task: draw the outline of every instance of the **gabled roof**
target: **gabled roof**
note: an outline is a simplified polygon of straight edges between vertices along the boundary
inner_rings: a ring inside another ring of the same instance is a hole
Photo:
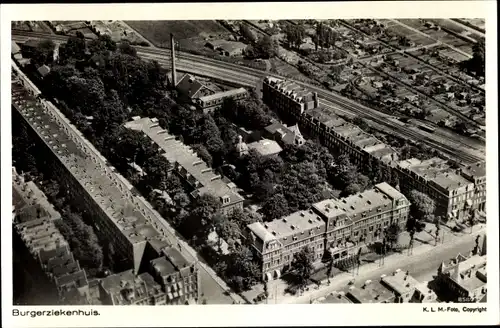
[[[43,65],[38,68],[38,73],[43,77],[45,77],[50,71],[50,69],[47,65]]]
[[[21,48],[18,46],[16,42],[12,41],[11,44],[11,52],[12,54],[16,54],[20,52]]]
[[[196,80],[193,76],[189,74],[185,74],[177,84],[176,87],[178,91],[192,99],[193,98],[195,98],[197,94],[200,90],[204,88],[203,84]]]

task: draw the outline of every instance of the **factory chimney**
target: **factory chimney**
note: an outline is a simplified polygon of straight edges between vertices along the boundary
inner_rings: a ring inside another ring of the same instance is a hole
[[[175,88],[177,80],[176,77],[175,56],[175,45],[174,36],[172,32],[171,34],[171,53],[172,71],[172,83],[174,88]]]
[[[317,92],[314,92],[313,95],[314,104],[314,108],[318,108],[319,106],[319,100]]]

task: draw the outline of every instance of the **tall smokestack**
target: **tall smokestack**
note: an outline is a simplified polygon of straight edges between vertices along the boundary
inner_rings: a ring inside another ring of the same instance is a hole
[[[318,108],[319,106],[319,100],[317,92],[314,92],[313,95],[314,104],[314,108]]]
[[[176,76],[175,57],[175,45],[174,36],[172,32],[171,35],[171,53],[172,71],[172,81],[174,88],[175,88],[177,80],[176,81]]]

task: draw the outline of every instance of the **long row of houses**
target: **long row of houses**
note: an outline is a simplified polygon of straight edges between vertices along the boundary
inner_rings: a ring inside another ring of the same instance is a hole
[[[410,204],[404,195],[385,182],[377,185],[372,189],[340,199],[328,199],[313,204],[310,209],[296,212],[284,217],[266,223],[256,222],[249,225],[244,236],[251,241],[253,251],[260,258],[263,280],[270,280],[279,278],[283,272],[288,270],[295,254],[306,246],[314,252],[314,260],[319,262],[328,251],[334,262],[356,255],[363,242],[374,242],[382,239],[386,228],[393,224],[397,225],[403,230],[408,218]]]
[[[76,208],[93,217],[95,231],[102,239],[110,241],[115,247],[117,270],[133,270],[133,277],[143,275],[143,285],[151,286],[153,280],[159,285],[166,304],[182,304],[192,302],[198,298],[198,269],[194,260],[189,260],[174,247],[177,242],[175,235],[167,224],[145,199],[137,193],[130,183],[113,168],[106,160],[83,136],[54,105],[37,97],[40,92],[13,61],[12,92],[13,117],[25,126],[40,149],[44,150],[47,156],[45,161],[46,169],[55,172],[55,176],[60,177],[61,188],[69,191]],[[148,299],[134,297],[123,300],[124,304],[151,304],[159,295],[154,293],[148,293]],[[107,297],[118,303],[121,297]],[[107,291],[113,293],[118,290],[115,286]],[[125,289],[132,283],[123,283]],[[86,298],[92,298],[89,292]]]
[[[407,160],[400,160],[397,150],[386,145],[375,137],[365,132],[355,125],[347,122],[326,108],[321,107],[316,93],[310,91],[293,82],[271,77],[266,77],[263,82],[263,101],[283,117],[293,120],[298,123],[302,130],[311,137],[317,138],[326,146],[340,153],[348,154],[356,165],[362,166],[374,160],[388,167],[399,176],[399,188],[407,197],[412,189],[426,193],[435,200],[437,209],[436,214],[442,216],[446,216],[450,219],[462,219],[473,212],[475,216],[484,216],[486,211],[486,174],[484,161],[459,168],[439,158],[434,158],[424,161],[414,158]]]
[[[44,194],[33,181],[25,181],[24,176],[17,173],[14,166],[12,170],[13,176],[13,218],[14,230],[36,263],[37,268],[25,264],[24,270],[41,269],[46,275],[49,281],[48,286],[42,286],[54,290],[53,295],[59,299],[74,303],[86,304],[85,296],[88,292],[89,284],[85,270],[80,267],[79,261],[75,259],[68,243],[58,229],[56,221],[63,220],[59,212],[55,210]],[[20,248],[14,251],[21,252]]]

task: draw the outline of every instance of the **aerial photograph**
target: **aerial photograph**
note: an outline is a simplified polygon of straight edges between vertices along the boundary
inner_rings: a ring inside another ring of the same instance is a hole
[[[486,200],[485,18],[387,19],[71,21],[12,21],[11,28],[13,305],[173,305],[258,304],[486,303],[487,299]]]

